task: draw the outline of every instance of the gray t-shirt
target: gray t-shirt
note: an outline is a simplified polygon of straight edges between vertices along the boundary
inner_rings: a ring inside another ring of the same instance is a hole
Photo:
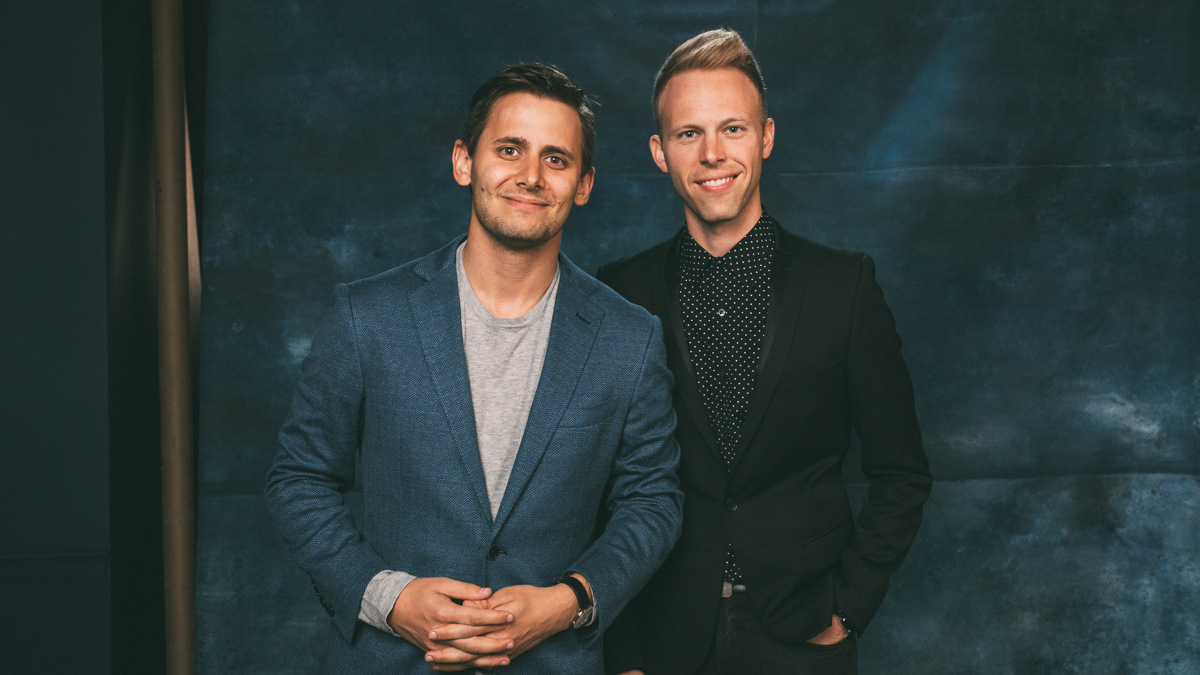
[[[479,449],[487,486],[492,518],[496,517],[520,445],[531,404],[538,385],[548,342],[559,277],[557,271],[545,294],[531,310],[518,318],[499,318],[492,315],[480,301],[471,287],[462,263],[462,245],[456,258],[463,338]]]
[[[475,428],[487,489],[492,518],[497,515],[522,438],[529,411],[537,388],[547,347],[560,274],[557,270],[545,294],[533,308],[521,317],[507,319],[494,317],[483,305],[471,287],[462,262],[463,243],[455,252],[462,332],[475,421]],[[404,572],[386,570],[376,575],[366,587],[358,618],[372,626],[394,634],[387,622],[387,617],[401,591],[415,576]]]

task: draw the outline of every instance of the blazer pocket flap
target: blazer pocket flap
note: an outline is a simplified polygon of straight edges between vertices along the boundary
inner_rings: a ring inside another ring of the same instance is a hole
[[[806,553],[814,571],[821,571],[833,566],[837,562],[850,539],[854,525],[853,518],[846,520],[829,530],[807,540],[804,545]]]
[[[585,397],[574,398],[567,408],[559,425],[560,428],[583,427],[591,426],[605,421],[614,414],[617,400],[613,398]]]
[[[837,381],[844,376],[843,361],[836,362],[816,368],[796,369],[782,373],[776,391],[786,391],[812,388]]]

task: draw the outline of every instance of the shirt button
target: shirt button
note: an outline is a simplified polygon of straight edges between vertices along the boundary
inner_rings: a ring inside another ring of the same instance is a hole
[[[724,317],[727,313],[725,309],[718,309],[716,313],[720,317]]]
[[[735,512],[738,507],[738,503],[736,499],[731,498],[726,501],[726,506],[727,510],[731,512]]]

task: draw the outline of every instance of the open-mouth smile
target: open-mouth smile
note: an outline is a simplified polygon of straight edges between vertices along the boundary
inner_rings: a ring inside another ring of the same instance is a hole
[[[736,175],[732,175],[723,177],[700,181],[697,184],[703,188],[718,189],[730,184],[736,177]]]

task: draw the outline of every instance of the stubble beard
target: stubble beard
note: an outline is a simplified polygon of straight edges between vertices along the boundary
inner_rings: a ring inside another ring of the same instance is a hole
[[[486,233],[505,249],[519,252],[526,251],[539,247],[559,234],[563,224],[544,220],[530,227],[503,218],[488,208],[486,200],[487,192],[482,188],[474,188],[473,193],[473,209],[477,220]]]

